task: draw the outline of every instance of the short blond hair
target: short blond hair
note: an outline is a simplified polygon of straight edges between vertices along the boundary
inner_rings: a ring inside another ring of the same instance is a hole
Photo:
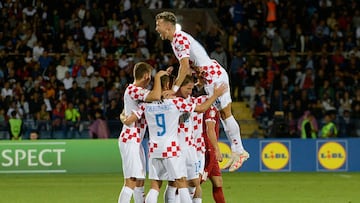
[[[174,13],[166,11],[165,11],[163,12],[162,12],[156,15],[155,19],[158,20],[163,19],[165,21],[169,22],[174,25],[176,25],[177,19]]]

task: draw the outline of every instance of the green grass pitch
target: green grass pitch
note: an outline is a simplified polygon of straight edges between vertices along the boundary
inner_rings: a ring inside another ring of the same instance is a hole
[[[224,173],[224,192],[227,203],[332,203],[360,203],[360,173],[251,173]],[[120,174],[27,174],[22,175],[8,174],[10,175],[0,174],[0,202],[9,203],[115,203],[124,180]],[[212,203],[211,183],[207,182],[203,184],[203,203]],[[159,202],[163,202],[162,191],[159,197]],[[146,181],[146,189],[149,189],[149,181]]]

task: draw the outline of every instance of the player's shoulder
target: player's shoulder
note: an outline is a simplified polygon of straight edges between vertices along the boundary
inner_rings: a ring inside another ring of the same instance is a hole
[[[130,84],[126,89],[125,94],[131,94],[129,95],[136,94],[143,95],[150,91],[151,90],[145,89],[147,88],[137,86],[133,84]]]
[[[190,34],[183,31],[176,31],[174,37],[176,40],[176,41],[183,40],[191,40],[192,38]]]

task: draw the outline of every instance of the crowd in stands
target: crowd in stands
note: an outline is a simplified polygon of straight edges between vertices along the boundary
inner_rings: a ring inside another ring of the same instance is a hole
[[[253,115],[268,132],[268,136],[274,133],[277,122],[276,112],[282,112],[282,116],[288,136],[301,137],[303,116],[312,115],[317,124],[314,130],[320,133],[324,122],[334,122],[338,128],[335,136],[341,137],[360,136],[360,4],[354,0],[345,1],[329,0],[280,1],[276,0],[239,0],[225,1],[181,0],[167,1],[153,0],[137,1],[123,0],[119,1],[101,0],[54,0],[50,3],[44,0],[0,0],[0,90],[0,126],[3,130],[13,111],[17,111],[16,117],[31,123],[27,128],[36,131],[61,131],[62,135],[50,134],[57,138],[72,138],[97,121],[106,120],[109,131],[104,132],[109,137],[117,137],[121,127],[119,116],[122,110],[122,96],[127,84],[132,81],[132,69],[134,64],[140,61],[146,61],[158,70],[177,63],[167,46],[162,43],[158,36],[141,17],[141,8],[172,8],[176,9],[189,8],[213,8],[221,23],[212,25],[207,31],[201,22],[197,23],[195,37],[201,42],[213,58],[217,59],[227,70],[231,79],[231,88],[234,101],[246,100],[253,111]],[[99,137],[92,129],[90,137]]]

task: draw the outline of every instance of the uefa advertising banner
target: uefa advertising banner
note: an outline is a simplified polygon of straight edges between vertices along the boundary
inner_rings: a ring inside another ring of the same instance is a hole
[[[18,141],[8,141],[0,140],[0,174],[19,173],[121,173],[122,169],[121,160],[118,148],[117,139],[96,140],[86,139],[80,140],[42,140],[32,141],[28,140]],[[360,138],[353,138],[351,139],[319,139],[315,140],[309,139],[305,140],[299,139],[244,139],[243,144],[248,152],[250,153],[250,157],[237,172],[286,172],[317,171],[321,172],[334,171],[360,171],[360,163],[359,159],[360,151]],[[231,149],[227,140],[220,140],[219,144],[223,157],[223,161],[219,163],[221,169],[231,159]],[[143,145],[147,152],[147,140],[144,140]]]
[[[92,140],[46,140],[32,141],[28,140],[18,141],[0,141],[0,173],[100,173],[121,172],[122,168],[121,164],[121,160],[118,148],[117,140]]]

